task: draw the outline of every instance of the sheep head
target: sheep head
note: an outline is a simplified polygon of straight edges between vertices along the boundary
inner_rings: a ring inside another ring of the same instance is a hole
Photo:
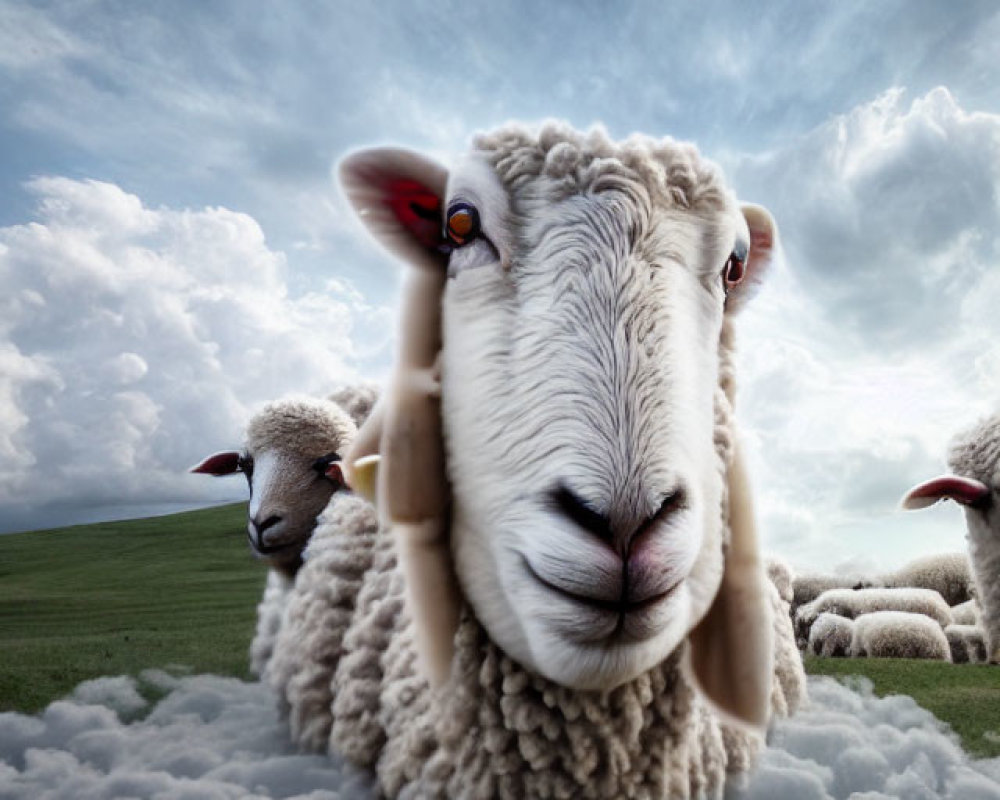
[[[1000,569],[1000,503],[997,498],[1000,487],[1000,415],[994,415],[958,435],[951,443],[948,464],[952,472],[924,482],[910,489],[902,500],[903,507],[909,509],[925,508],[943,499],[953,500],[964,507],[976,595],[982,610],[990,662],[1000,664],[1000,583],[996,580]]]
[[[739,207],[714,168],[687,145],[638,137],[616,145],[599,132],[584,135],[549,125],[536,136],[512,127],[477,139],[471,153],[450,172],[419,155],[396,150],[369,150],[346,158],[340,172],[350,199],[372,233],[412,264],[423,288],[405,297],[437,305],[422,318],[432,327],[402,327],[425,370],[432,366],[438,339],[445,465],[436,469],[431,458],[423,478],[447,473],[451,556],[461,589],[489,633],[512,657],[558,683],[586,690],[613,688],[659,663],[690,636],[694,673],[710,698],[738,718],[758,724],[765,718],[770,682],[770,611],[764,599],[749,497],[732,425],[731,319],[765,272],[777,239],[771,216],[759,207]],[[425,496],[424,520],[443,513],[447,498],[438,489]],[[363,429],[352,458],[374,450],[378,436]],[[380,472],[378,491],[393,493]]]
[[[333,493],[344,486],[341,461],[355,434],[355,426],[346,413],[330,402],[305,398],[288,398],[268,405],[252,417],[247,427],[245,448],[241,451],[223,451],[209,456],[191,468],[191,472],[220,476],[243,473],[250,489],[247,529],[249,543],[254,556],[275,568],[293,573],[301,563],[302,553],[313,532],[318,514],[324,509]]]

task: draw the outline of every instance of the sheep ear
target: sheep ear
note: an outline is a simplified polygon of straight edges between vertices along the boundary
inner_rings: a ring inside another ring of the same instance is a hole
[[[755,293],[764,280],[779,248],[777,227],[772,215],[762,206],[751,204],[745,204],[740,208],[749,230],[750,244],[745,275],[742,281],[729,292],[726,304],[727,312],[733,314],[738,313]]]
[[[191,467],[188,471],[192,473],[209,474],[216,476],[220,476],[232,474],[243,471],[239,467],[240,451],[221,451],[207,457],[197,464]]]
[[[990,489],[980,481],[956,475],[945,475],[924,482],[910,489],[901,501],[901,507],[911,510],[926,508],[943,499],[950,499],[965,506],[979,507],[990,497]]]
[[[730,541],[720,586],[707,615],[690,633],[690,666],[698,684],[709,701],[726,716],[742,724],[764,728],[768,723],[773,671],[773,612],[767,596],[766,577],[759,557],[750,490],[741,454],[737,445],[728,474]]]
[[[444,167],[414,152],[395,148],[375,148],[352,153],[341,162],[339,172],[341,184],[353,208],[372,235],[393,253],[414,264],[442,269],[446,266],[448,255],[442,232],[442,204],[447,182],[447,172]]]

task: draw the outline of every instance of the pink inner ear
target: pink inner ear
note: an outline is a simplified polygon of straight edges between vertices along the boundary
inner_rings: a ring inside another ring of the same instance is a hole
[[[943,499],[950,499],[963,505],[974,507],[981,506],[990,495],[990,488],[979,481],[955,475],[946,475],[929,480],[914,487],[903,497],[902,506],[908,509],[918,509],[927,507]]]
[[[189,472],[221,476],[235,473],[239,471],[239,463],[240,453],[237,451],[223,451],[214,454],[206,458],[196,465],[190,468]]]
[[[442,244],[442,227],[441,200],[432,190],[415,180],[398,178],[388,181],[384,188],[386,201],[398,221],[427,249],[435,250]]]
[[[331,462],[327,467],[325,471],[325,476],[339,486],[346,486],[346,481],[340,462]]]

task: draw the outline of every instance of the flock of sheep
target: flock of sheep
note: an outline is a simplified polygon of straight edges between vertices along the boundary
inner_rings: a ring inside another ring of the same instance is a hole
[[[1000,607],[983,582],[996,566],[989,546],[973,549],[973,570],[964,555],[926,559],[894,574],[859,582],[793,575],[785,564],[760,561],[734,411],[733,318],[765,271],[777,234],[766,210],[738,204],[691,146],[636,137],[620,144],[553,125],[534,135],[514,126],[480,138],[469,161],[453,173],[414,154],[383,150],[353,156],[341,171],[350,200],[371,232],[410,265],[396,373],[377,405],[373,387],[348,387],[327,399],[292,398],[269,404],[248,423],[245,449],[211,455],[192,470],[213,475],[245,474],[251,491],[247,530],[251,548],[270,568],[251,651],[252,669],[275,692],[296,744],[313,751],[335,753],[374,773],[385,796],[612,797],[722,797],[729,777],[751,767],[769,721],[793,713],[807,698],[800,649],[826,655],[923,657],[957,661],[996,660]],[[957,495],[951,486],[914,489],[918,503]],[[973,494],[969,514],[991,512],[983,494]],[[374,483],[363,467],[375,451],[382,457]],[[526,297],[549,297],[548,303],[519,309]]]
[[[963,553],[948,553],[919,559],[894,573],[868,579],[852,578],[839,579],[827,576],[803,576],[796,580],[793,616],[798,644],[812,654],[829,657],[884,657],[932,659],[957,663],[985,663],[988,659],[987,643],[967,556]]]

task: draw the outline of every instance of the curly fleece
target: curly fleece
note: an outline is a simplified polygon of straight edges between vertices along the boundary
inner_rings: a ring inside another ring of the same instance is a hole
[[[352,440],[356,432],[355,424],[344,410],[330,401],[306,397],[286,399],[266,405],[248,423],[245,438],[245,446],[250,453],[271,449],[277,449],[290,454],[307,458],[315,458],[328,452],[339,451]]]
[[[383,792],[390,797],[488,796],[493,797],[720,797],[728,772],[748,769],[761,743],[757,736],[719,723],[682,669],[684,646],[650,672],[608,693],[584,693],[561,687],[529,672],[503,654],[466,607],[456,639],[456,656],[451,681],[434,694],[418,670],[410,621],[404,605],[403,580],[388,531],[379,531],[375,510],[355,496],[338,496],[321,519],[296,582],[266,679],[281,697],[295,741],[312,750],[327,750],[375,772]],[[791,641],[787,604],[769,583],[772,603],[785,629],[776,643],[776,674],[771,703],[776,714],[790,713],[803,701],[805,688],[801,661]]]

